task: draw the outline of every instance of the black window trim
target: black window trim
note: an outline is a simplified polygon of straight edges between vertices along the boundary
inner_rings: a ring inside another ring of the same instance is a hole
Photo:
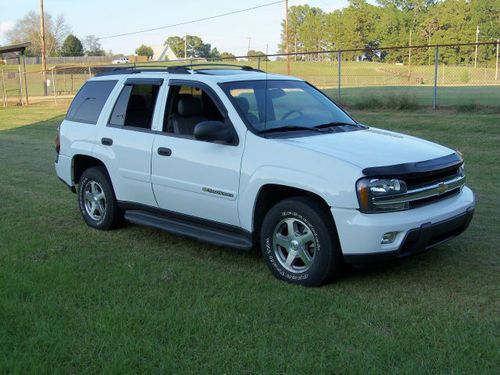
[[[242,83],[260,81],[268,81],[265,79],[254,79],[252,80],[240,80],[220,82],[218,84],[229,100],[245,125],[250,132],[260,137],[262,137],[258,130],[253,127],[239,107],[236,102],[234,97],[229,93],[228,84],[237,83]],[[363,125],[356,120],[331,98],[312,84],[307,81],[302,80],[288,79],[271,79],[270,81],[300,82],[302,82],[306,84],[318,92],[329,100],[354,122],[358,125],[368,128],[367,126]],[[315,132],[309,135],[320,135],[323,133]],[[293,137],[297,137],[297,134],[294,134]]]
[[[209,85],[203,82],[195,80],[177,79],[169,79],[168,84],[169,88],[172,86],[200,87],[213,101],[224,119],[224,123],[229,126],[233,133],[234,137],[232,143],[218,142],[208,142],[209,143],[219,144],[229,146],[239,146],[239,137],[237,132],[229,117],[227,109],[218,95]],[[171,137],[179,138],[199,142],[207,142],[199,140],[198,140],[191,136],[164,131],[162,125],[162,130],[157,130],[156,134]],[[167,111],[171,111],[166,104],[163,115],[164,120]],[[169,89],[167,93],[167,103],[173,91]]]
[[[107,120],[106,127],[139,132],[156,134],[159,132],[153,129],[154,119],[154,115],[157,107],[157,103],[160,96],[160,89],[159,89],[155,102],[151,124],[149,129],[144,128],[135,126],[130,126],[111,124],[110,122],[116,105],[120,96],[124,90],[125,86],[138,85],[149,85],[162,86],[164,82],[164,78],[127,78],[119,90],[110,112]]]

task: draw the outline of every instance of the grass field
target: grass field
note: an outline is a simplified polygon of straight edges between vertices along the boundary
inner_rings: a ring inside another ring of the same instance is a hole
[[[88,228],[81,219],[75,197],[56,177],[53,169],[55,129],[64,114],[65,107],[32,106],[0,109],[0,373],[248,373],[332,374],[337,373],[410,373],[497,374],[500,366],[500,255],[499,251],[500,181],[500,115],[482,113],[422,112],[358,112],[354,115],[366,123],[423,137],[459,149],[464,153],[469,184],[477,194],[478,202],[476,214],[469,230],[460,237],[431,251],[399,264],[368,270],[349,271],[344,278],[330,285],[315,289],[292,286],[274,279],[259,256],[215,247],[133,224],[112,232],[100,232]]]
[[[434,65],[412,66],[410,75],[408,66],[366,61],[358,62],[342,62],[341,98],[342,104],[354,107],[365,107],[380,108],[380,103],[375,98],[382,100],[384,106],[390,107],[396,98],[402,98],[414,107],[432,107],[434,70]],[[495,67],[480,64],[477,68],[470,66],[450,66],[440,65],[438,72],[438,105],[444,107],[478,106],[494,108],[500,112],[500,80],[495,80]],[[306,80],[326,90],[337,100],[338,68],[337,63],[319,62],[297,62],[291,61],[291,74]],[[76,92],[89,77],[88,65],[81,64],[80,68],[64,69],[57,70],[58,74],[47,74],[51,82],[48,93],[53,96],[53,90],[62,95]],[[42,78],[40,65],[27,65],[28,92],[33,96],[42,96]],[[0,66],[0,70],[5,70],[4,74],[7,83],[8,95],[12,97],[18,95],[15,90],[19,85],[19,78],[14,72],[18,66]],[[262,62],[260,68],[271,73],[286,74],[286,63],[282,61]],[[226,61],[228,63],[236,63],[257,67],[257,61],[240,61],[236,62]],[[162,65],[177,65],[184,62],[170,62]]]

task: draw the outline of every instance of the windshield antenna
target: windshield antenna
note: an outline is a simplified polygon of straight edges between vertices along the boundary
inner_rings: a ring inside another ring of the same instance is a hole
[[[265,75],[266,73],[265,80],[265,95],[264,100],[265,98],[264,113],[265,118],[264,125],[264,129],[267,129],[268,115],[267,107],[268,99],[268,68],[267,59],[265,59]]]

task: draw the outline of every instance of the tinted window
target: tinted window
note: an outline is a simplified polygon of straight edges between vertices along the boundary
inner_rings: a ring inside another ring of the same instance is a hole
[[[240,112],[255,130],[259,131],[286,126],[313,127],[331,123],[345,123],[355,125],[354,121],[328,98],[315,88],[302,81],[270,80],[266,81],[246,81],[225,83],[222,86]]]
[[[170,88],[166,111],[164,120],[163,131],[189,137],[193,137],[194,129],[198,123],[206,121],[219,121],[224,122],[224,117],[210,95],[202,87],[190,86],[182,86],[172,85]]]
[[[84,84],[75,97],[67,113],[66,119],[72,121],[96,124],[102,109],[106,101],[117,82],[116,80],[109,80],[105,81],[91,81]]]
[[[130,85],[126,84],[119,96],[112,113],[109,121],[110,125],[137,127],[146,129],[150,129],[153,117],[156,101],[160,86],[151,84],[136,84]]]

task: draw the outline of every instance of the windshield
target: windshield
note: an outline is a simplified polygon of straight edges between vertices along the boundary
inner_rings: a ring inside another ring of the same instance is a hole
[[[315,88],[303,81],[273,80],[261,80],[257,81],[240,81],[221,84],[230,97],[240,113],[257,132],[261,132],[271,129],[289,127],[312,128],[329,124],[337,124],[356,125],[354,121],[328,98]]]

